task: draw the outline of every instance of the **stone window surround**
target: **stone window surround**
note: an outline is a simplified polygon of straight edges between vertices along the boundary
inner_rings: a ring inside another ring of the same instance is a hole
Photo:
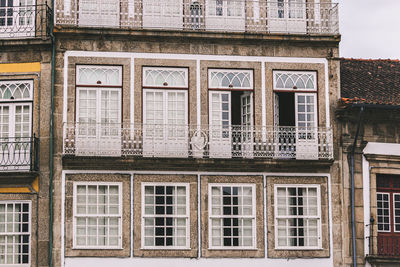
[[[268,258],[323,258],[330,257],[329,231],[328,186],[328,181],[327,177],[298,177],[294,176],[288,177],[267,176],[266,194],[267,198],[266,200],[267,206],[267,218]],[[275,248],[275,205],[274,207],[275,199],[275,192],[274,187],[279,184],[284,185],[320,185],[320,204],[321,211],[320,215],[321,235],[321,249],[279,249]]]
[[[30,202],[30,240],[29,265],[32,266],[37,262],[37,252],[38,248],[37,231],[38,224],[37,211],[37,199],[36,195],[32,194],[28,194],[20,193],[22,194],[14,193],[9,194],[0,194],[0,201],[9,202]]]
[[[201,225],[202,233],[201,231],[202,241],[202,257],[209,258],[265,258],[264,247],[264,209],[263,200],[264,196],[263,191],[263,177],[259,175],[240,176],[240,175],[205,175],[201,177]],[[248,184],[255,185],[255,193],[256,197],[255,201],[256,209],[256,217],[255,238],[256,248],[250,249],[242,249],[238,250],[232,249],[210,249],[208,241],[209,237],[208,226],[209,228],[208,217],[208,188],[210,183],[215,184]]]
[[[184,257],[193,258],[198,256],[198,237],[197,239],[198,231],[198,193],[197,175],[189,175],[181,174],[183,175],[153,174],[136,174],[134,177],[133,187],[134,193],[133,209],[134,215],[133,222],[134,238],[133,236],[134,247],[133,256],[138,257]],[[190,238],[189,245],[189,249],[164,248],[160,249],[154,249],[142,248],[141,232],[142,226],[142,183],[146,184],[149,183],[154,184],[159,183],[163,185],[170,183],[171,185],[184,183],[188,185],[190,204],[189,224],[190,226],[189,232]]]
[[[131,209],[130,205],[131,197],[131,187],[130,180],[131,176],[126,174],[66,174],[65,209],[65,257],[129,257],[131,254],[130,236],[131,228]],[[82,183],[90,183],[94,182],[99,183],[121,183],[122,199],[122,228],[121,230],[122,234],[121,249],[114,249],[116,248],[108,249],[107,248],[101,249],[89,249],[73,248],[73,215],[74,197],[73,195],[75,182]]]

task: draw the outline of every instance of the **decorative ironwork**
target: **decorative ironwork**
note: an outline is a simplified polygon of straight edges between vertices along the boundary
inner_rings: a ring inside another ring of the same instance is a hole
[[[316,90],[316,73],[314,72],[287,71],[286,71],[274,71],[274,89],[287,89],[291,90],[295,88],[295,89],[312,90]]]
[[[38,38],[47,39],[50,35],[50,28],[53,18],[53,12],[47,4],[43,4],[41,5],[32,5],[10,6],[0,6],[0,39],[19,38]]]
[[[333,149],[332,132],[330,128],[290,127],[223,126],[191,125],[125,125],[107,124],[73,123],[64,125],[64,126],[64,135],[63,154],[79,156],[112,156],[167,157],[220,158],[263,158],[286,159],[302,159],[306,160],[319,159],[333,159]],[[107,140],[106,145],[101,135],[82,135],[83,129],[94,128],[112,128],[119,133],[110,140],[110,136],[106,136]],[[310,149],[305,146],[297,147],[296,142],[305,137],[316,140],[310,143]],[[211,137],[219,133],[221,137],[216,141]]]
[[[136,29],[163,29],[193,31],[226,31],[231,32],[309,34],[323,35],[328,34],[339,34],[338,17],[338,5],[330,3],[316,3],[303,0],[270,1],[248,0],[207,0],[203,5],[196,1],[178,1],[174,0],[162,1],[156,1],[144,0],[140,1],[126,0],[99,1],[95,2],[84,0],[73,1],[69,0],[56,0],[57,9],[55,24],[60,25],[72,25],[82,27],[90,27]]]
[[[0,138],[0,171],[38,171],[39,155],[39,139],[35,137],[10,137],[6,138]]]

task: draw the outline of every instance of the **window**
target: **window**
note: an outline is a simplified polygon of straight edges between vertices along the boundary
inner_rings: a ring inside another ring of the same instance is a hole
[[[209,149],[210,157],[222,157],[226,158],[233,157],[252,157],[253,149],[253,91],[254,87],[253,82],[253,70],[227,69],[209,69],[208,73],[209,89],[209,120],[210,128]]]
[[[76,155],[95,155],[120,156],[121,152],[121,102],[122,80],[122,67],[118,66],[97,66],[81,65],[77,67],[76,87],[77,95],[76,122],[77,124]]]
[[[143,120],[144,126],[143,137],[143,155],[147,156],[182,157],[188,157],[188,68],[167,68],[143,67]]]
[[[0,36],[33,36],[35,33],[35,1],[31,0],[4,0],[0,2]]]
[[[0,161],[0,165],[7,166],[13,166],[19,169],[30,168],[31,137],[33,89],[33,81],[29,80],[10,80],[6,81],[0,81]]]
[[[122,209],[122,204],[121,183],[74,183],[74,218],[73,222],[74,226],[73,247],[81,249],[121,249]]]
[[[316,72],[304,71],[273,71],[274,83],[274,125],[279,131],[277,143],[279,144],[277,156],[282,157],[301,159],[318,159],[318,144],[317,95],[317,89]]]
[[[255,185],[243,184],[209,184],[209,196],[208,203],[210,203],[209,208],[209,249],[256,249],[256,232],[255,228],[256,222],[255,216],[256,212],[255,203]]]
[[[387,256],[396,256],[400,255],[400,249],[399,245],[400,237],[400,175],[386,175],[378,174],[376,181],[377,188],[376,192],[377,208],[377,241],[378,255]]]
[[[143,183],[142,186],[143,203],[142,208],[142,231],[143,235],[142,242],[142,247],[150,249],[190,249],[190,234],[189,220],[190,216],[189,201],[189,186],[186,184],[161,184]]]
[[[29,202],[6,202],[2,201],[0,204],[0,265],[10,265],[29,266],[30,260],[30,246],[31,220],[30,216],[31,210]]]
[[[275,185],[275,248],[280,249],[317,249],[321,247],[321,231],[320,190],[320,185],[314,185],[300,186],[298,185]]]
[[[206,13],[205,24],[207,30],[214,30],[245,31],[245,1],[241,0],[207,0],[205,4],[206,9]]]

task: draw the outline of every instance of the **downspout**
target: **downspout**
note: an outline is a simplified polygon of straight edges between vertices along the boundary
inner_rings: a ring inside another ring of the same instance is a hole
[[[352,228],[352,237],[353,259],[353,267],[357,267],[356,242],[356,236],[355,215],[355,198],[354,177],[354,160],[355,148],[357,144],[357,141],[361,124],[364,110],[364,106],[361,106],[358,121],[356,133],[351,151],[350,158],[351,181],[351,206]]]
[[[55,54],[56,52],[54,30],[54,0],[51,0],[51,5],[50,28],[50,33],[52,50],[51,53],[51,98],[50,96],[51,103],[49,133],[50,133],[49,140],[49,254],[48,259],[49,263],[49,267],[53,267],[53,218],[54,214],[53,205],[53,179],[54,173],[53,168],[54,162],[53,158],[54,154],[54,149],[53,145],[54,141],[54,106],[55,84]]]

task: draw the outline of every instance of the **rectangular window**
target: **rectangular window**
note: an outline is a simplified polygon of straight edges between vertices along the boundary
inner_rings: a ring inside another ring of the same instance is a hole
[[[9,265],[29,266],[30,260],[30,240],[31,226],[30,222],[31,218],[30,214],[31,210],[29,202],[0,202],[0,265],[4,264],[8,266]]]
[[[378,231],[386,232],[390,231],[390,210],[389,205],[390,201],[389,200],[389,193],[377,193],[377,219]]]
[[[190,214],[189,203],[189,188],[188,184],[165,184],[143,183],[142,186],[142,237],[142,247],[146,249],[189,249],[190,245],[189,212]]]
[[[275,233],[276,240],[275,245],[277,249],[317,249],[321,247],[321,230],[320,192],[320,186],[318,185],[303,186],[293,185],[275,185]]]
[[[255,192],[255,185],[231,184],[209,184],[209,198],[208,203],[210,203],[209,208],[209,249],[255,249],[256,235],[255,225],[256,221]]]
[[[81,249],[121,249],[121,244],[122,228],[121,224],[122,212],[122,197],[121,193],[122,187],[122,183],[74,183],[74,222],[74,234],[73,247]]]

